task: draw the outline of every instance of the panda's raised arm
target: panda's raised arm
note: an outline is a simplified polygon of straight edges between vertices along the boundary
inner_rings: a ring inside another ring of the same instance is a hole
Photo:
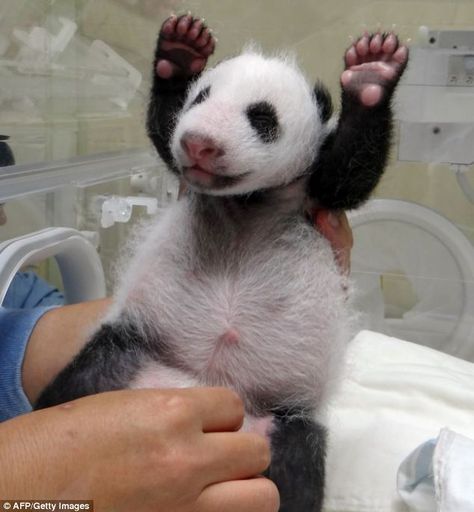
[[[314,199],[323,207],[331,209],[349,209],[357,207],[367,199],[382,175],[388,159],[392,130],[391,98],[396,85],[402,74],[408,59],[408,49],[404,46],[400,46],[398,39],[393,33],[386,35],[378,33],[371,36],[365,33],[345,54],[346,69],[341,77],[342,93],[341,110],[337,124],[324,141],[312,169],[308,193]]]
[[[313,167],[309,187],[309,195],[316,200],[322,206],[329,209],[349,209],[357,207],[367,199],[377,184],[386,166],[390,145],[392,120],[390,108],[387,104],[375,109],[367,109],[356,102],[343,93],[342,109],[336,127],[327,137],[321,148],[316,162]]]
[[[181,109],[183,105],[188,84],[188,80],[181,80],[181,85],[177,79],[170,85],[170,81],[161,79],[155,75],[153,82],[151,97],[148,108],[147,121],[147,133],[161,157],[170,168],[174,167],[173,160],[170,149],[170,139],[173,132],[176,116]]]
[[[195,18],[187,14],[179,17],[172,16],[165,20],[160,30],[154,57],[153,67],[152,86],[147,117],[147,131],[149,136],[162,158],[171,169],[175,168],[170,149],[170,139],[175,127],[177,115],[182,108],[185,100],[187,91],[191,83],[198,78],[205,66],[208,58],[213,53],[215,46],[215,39],[201,18]]]

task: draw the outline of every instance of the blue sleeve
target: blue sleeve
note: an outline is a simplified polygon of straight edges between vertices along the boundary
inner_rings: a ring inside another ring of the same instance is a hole
[[[27,308],[34,308],[53,305],[62,305],[66,302],[63,294],[32,271],[26,272],[18,272],[14,277],[6,294],[2,305],[7,308],[16,308],[20,309]]]
[[[4,421],[18,415],[31,411],[32,407],[23,390],[21,370],[25,351],[30,335],[37,322],[44,313],[48,311],[53,307],[46,307],[24,310],[12,310],[0,307],[0,421]]]

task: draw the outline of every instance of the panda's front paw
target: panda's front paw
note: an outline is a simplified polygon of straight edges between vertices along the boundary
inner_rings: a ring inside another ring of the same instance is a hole
[[[373,35],[366,33],[361,37],[346,51],[345,58],[346,69],[341,76],[341,83],[345,92],[354,97],[365,107],[374,107],[389,99],[408,62],[408,47],[400,45],[398,37],[393,33],[383,34],[379,32]]]
[[[203,70],[209,57],[214,51],[216,41],[210,30],[205,24],[203,19],[193,17],[190,13],[178,17],[174,15],[170,16],[163,24],[160,31],[155,59],[155,70],[158,76],[163,79],[178,78],[187,78]]]

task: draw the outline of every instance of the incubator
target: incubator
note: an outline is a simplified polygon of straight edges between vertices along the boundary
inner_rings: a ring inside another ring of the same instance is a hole
[[[474,166],[474,74],[474,32],[463,30],[433,30],[421,25],[411,49],[410,64],[398,91],[397,112],[399,133],[395,154],[399,167],[421,161],[427,166],[426,188],[411,200],[378,198],[351,215],[355,241],[353,265],[355,279],[358,284],[360,307],[367,315],[373,329],[434,348],[474,362],[474,188],[472,177]],[[451,208],[446,208],[448,190],[440,183],[436,192],[435,172],[444,173],[457,189]],[[450,220],[449,209],[455,216],[462,215],[463,221]]]
[[[1,39],[0,44],[0,121],[3,149],[8,151],[13,166],[0,167],[0,201],[4,223],[1,228],[0,296],[2,300],[15,271],[31,267],[45,279],[66,292],[66,301],[74,302],[103,296],[112,289],[112,265],[125,241],[126,234],[143,210],[149,216],[176,196],[176,186],[163,171],[163,166],[149,148],[145,135],[143,114],[148,88],[149,62],[143,63],[143,56],[109,38],[106,43],[101,33],[92,34],[97,15],[91,2],[52,2],[4,1],[0,6]],[[116,11],[123,23],[127,10],[118,5]],[[156,28],[155,24],[148,33],[151,42],[155,36]],[[103,12],[114,5],[104,3]],[[152,49],[146,56],[151,59]]]
[[[349,7],[349,2],[299,1],[297,10],[285,0],[231,1],[63,0],[1,0],[0,15],[0,140],[10,149],[16,164],[0,167],[0,203],[7,221],[0,225],[0,303],[18,270],[30,269],[63,291],[69,303],[103,297],[113,292],[116,261],[136,225],[177,199],[178,185],[148,144],[144,126],[152,57],[158,27],[169,12],[193,10],[210,19],[220,38],[217,59],[236,53],[252,38],[266,50],[291,48],[312,81],[318,77],[331,86],[332,98],[338,98],[341,56],[349,36],[380,25],[390,28],[394,22],[402,38],[411,39],[410,64],[398,90],[395,106],[397,134],[389,167],[372,200],[348,215],[353,229],[352,278],[362,328],[385,334],[376,340],[363,331],[352,348],[351,385],[345,383],[331,415],[335,435],[330,454],[328,511],[395,511],[424,510],[404,507],[388,489],[395,470],[409,451],[438,431],[435,416],[412,418],[409,405],[398,414],[402,397],[418,386],[421,378],[443,380],[448,370],[446,402],[473,385],[474,337],[474,10],[472,2],[363,1]],[[474,437],[468,413],[456,420],[455,409],[446,405],[443,414],[467,436]],[[357,493],[371,486],[368,475],[375,479],[378,495],[369,505]],[[391,451],[384,446],[388,424],[402,432]],[[392,387],[389,402],[375,393],[386,375]],[[390,372],[405,365],[410,380],[404,388]],[[398,464],[381,460],[385,454],[366,455],[373,441],[376,450],[389,450]],[[417,344],[401,344],[398,353],[388,336]],[[474,403],[467,394],[460,406],[466,412]],[[441,397],[441,393],[420,404],[421,409]],[[344,422],[353,422],[354,430],[348,434]],[[361,410],[354,414],[353,404],[359,400]],[[363,467],[354,462],[363,458],[367,464]],[[337,460],[344,460],[348,466],[337,465]],[[382,426],[375,427],[374,414]],[[436,350],[424,352],[422,345]]]
[[[144,130],[144,113],[149,85],[149,68],[157,25],[144,15],[149,10],[158,17],[166,15],[166,2],[152,8],[148,2],[109,2],[65,1],[51,4],[5,1],[0,7],[2,38],[0,46],[0,128],[14,154],[17,166],[0,171],[0,202],[7,202],[8,223],[0,229],[2,242],[50,227],[75,228],[98,249],[110,291],[113,287],[112,266],[136,215],[149,215],[175,197],[176,189],[160,161],[151,152]],[[374,200],[363,208],[350,214],[355,236],[352,267],[357,299],[364,326],[474,361],[474,218],[473,151],[474,87],[474,32],[409,26],[412,39],[411,59],[396,100],[398,135],[391,164]],[[301,41],[287,33],[289,47],[294,47],[311,73],[313,65],[306,54],[310,41],[318,42],[314,33]],[[61,281],[52,259],[42,270],[46,278]],[[127,27],[127,38],[121,41],[119,31],[113,32],[113,26]],[[329,73],[327,57],[318,73]],[[275,42],[264,34],[262,44]],[[234,40],[236,28],[225,39]],[[5,294],[6,277],[0,286]],[[216,20],[218,29],[224,21]]]

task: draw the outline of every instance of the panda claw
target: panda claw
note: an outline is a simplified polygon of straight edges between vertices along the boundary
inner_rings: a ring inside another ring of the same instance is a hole
[[[371,39],[369,45],[370,53],[375,54],[376,54],[380,52],[382,47],[382,36],[380,32],[377,32]]]
[[[165,21],[162,25],[160,33],[163,35],[170,35],[175,31],[178,18],[175,14],[171,14]]]
[[[398,47],[398,39],[396,35],[392,32],[386,36],[386,37],[383,43],[382,49],[385,54],[394,54]]]
[[[214,51],[215,47],[216,42],[217,44],[217,39],[213,37],[214,38],[210,38],[206,45],[200,49],[202,54],[206,56],[210,56]]]
[[[408,50],[407,46],[401,46],[395,51],[393,55],[393,59],[397,62],[402,65],[407,62],[408,58]]]
[[[188,14],[181,16],[178,21],[176,28],[176,32],[180,35],[182,36],[186,35],[189,30],[193,20],[193,18]]]
[[[205,28],[201,33],[199,37],[195,42],[196,46],[201,49],[205,47],[206,47],[209,42],[211,37],[211,33],[209,29]]]
[[[201,34],[205,27],[204,28],[203,20],[201,19],[196,19],[192,24],[186,36],[187,41],[192,44],[192,42],[196,40]]]
[[[368,34],[364,34],[355,45],[356,50],[359,56],[366,56],[369,52],[369,39]]]

